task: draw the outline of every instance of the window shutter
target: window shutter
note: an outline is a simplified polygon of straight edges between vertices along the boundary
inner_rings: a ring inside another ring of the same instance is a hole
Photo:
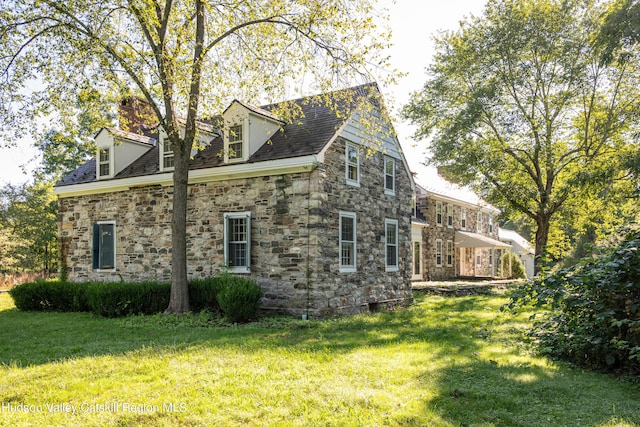
[[[100,224],[93,224],[93,247],[92,245],[93,252],[92,257],[93,269],[98,269],[99,267],[100,240]]]

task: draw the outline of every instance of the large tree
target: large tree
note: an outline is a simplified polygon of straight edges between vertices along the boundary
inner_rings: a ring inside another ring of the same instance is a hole
[[[404,110],[405,116],[418,126],[417,137],[430,137],[431,162],[446,167],[447,172],[463,183],[473,184],[494,203],[507,206],[527,216],[535,225],[536,269],[540,268],[547,245],[552,218],[570,201],[579,201],[584,191],[592,191],[617,179],[632,179],[631,174],[621,166],[624,160],[638,153],[632,137],[638,123],[638,97],[640,85],[637,60],[607,65],[601,61],[601,51],[592,39],[601,26],[602,9],[598,2],[587,0],[489,0],[482,16],[468,18],[458,31],[441,34],[436,41],[436,52],[425,87],[414,95]]]
[[[35,181],[31,184],[14,185],[8,184],[0,189],[0,269],[12,272],[23,271],[42,272],[47,274],[54,270],[56,263],[57,202],[53,192],[53,184],[43,181]]]
[[[166,133],[174,153],[172,241],[172,276],[171,299],[167,312],[189,311],[187,280],[186,231],[188,168],[191,151],[198,132],[197,121],[200,116],[218,114],[234,98],[257,103],[299,93],[301,87],[322,92],[349,83],[372,79],[377,71],[387,68],[386,58],[380,56],[390,39],[377,25],[375,0],[232,0],[223,2],[206,0],[93,0],[66,2],[55,0],[16,0],[0,4],[0,116],[17,133],[28,131],[37,116],[55,113],[63,124],[79,114],[75,101],[82,90],[101,94],[103,113],[107,113],[105,103],[133,95],[143,97],[150,105],[156,120]]]

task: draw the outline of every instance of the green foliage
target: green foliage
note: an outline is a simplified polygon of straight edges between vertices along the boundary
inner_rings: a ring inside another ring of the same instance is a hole
[[[251,279],[233,276],[229,274],[222,274],[219,278],[221,281],[221,288],[217,296],[218,302],[223,313],[231,322],[248,322],[256,317],[261,304],[261,300],[263,296],[263,290]]]
[[[87,296],[88,305],[93,313],[106,317],[119,317],[131,315],[146,314],[152,314],[161,312],[167,307],[169,300],[170,288],[170,284],[159,284],[156,282],[137,282],[133,283],[119,282],[105,283],[93,284],[88,287]]]
[[[640,2],[637,0],[617,0],[611,2],[603,25],[597,37],[596,42],[604,48],[602,56],[603,61],[607,62],[611,62],[615,60],[624,61],[629,60],[629,52],[626,47],[640,42]]]
[[[37,271],[46,272],[55,271],[57,254],[57,201],[53,193],[53,185],[47,182],[37,181],[31,184],[14,185],[8,184],[0,190],[0,263],[2,270],[6,272],[27,271]]]
[[[12,288],[10,293],[18,309],[28,311],[89,311],[105,317],[119,317],[133,315],[162,313],[169,302],[170,285],[153,282],[136,282],[130,283],[122,282],[78,283],[55,280],[26,283]],[[231,322],[245,322],[256,318],[261,302],[263,291],[253,280],[225,273],[212,278],[194,280],[189,282],[190,303],[194,312],[223,313]]]
[[[638,146],[632,142],[640,120],[638,104],[640,83],[637,61],[609,65],[601,63],[601,50],[592,42],[602,23],[603,3],[593,0],[489,0],[482,16],[467,18],[458,31],[441,34],[436,41],[436,52],[425,87],[415,95],[403,111],[405,116],[418,126],[417,137],[429,138],[432,164],[447,166],[447,172],[460,182],[474,185],[488,201],[526,216],[534,225],[537,262],[547,251],[555,258],[567,252],[567,247],[553,248],[565,244],[570,230],[553,235],[554,218],[570,207],[580,207],[584,197],[611,198],[611,191],[619,191],[622,197],[628,197],[635,183],[637,167],[628,163],[629,158],[638,158]],[[586,212],[580,217],[598,226],[601,217],[590,217]],[[608,212],[601,206],[592,206],[591,212]],[[628,185],[614,185],[621,181]]]
[[[30,311],[60,311],[64,312],[87,311],[89,310],[87,299],[87,289],[92,285],[83,283],[72,283],[53,280],[51,281],[38,281],[24,284],[13,287],[9,292],[17,308],[21,310]]]
[[[202,279],[194,279],[189,282],[189,297],[191,310],[195,312],[199,312],[202,310],[207,310],[213,312],[221,311],[218,303],[217,296],[225,283],[221,280],[220,276],[215,276],[217,277]]]
[[[640,231],[630,231],[617,246],[603,249],[599,257],[583,259],[573,267],[560,270],[553,274],[546,274],[527,284],[513,296],[511,306],[515,308],[528,304],[545,307],[550,310],[535,325],[531,332],[542,352],[564,359],[585,367],[607,370],[622,370],[640,374]]]
[[[511,263],[511,274],[510,278],[517,279],[526,279],[526,275],[525,268],[522,261],[517,254],[511,252],[507,252],[503,255],[504,257],[503,264],[506,271],[508,271],[509,263]]]

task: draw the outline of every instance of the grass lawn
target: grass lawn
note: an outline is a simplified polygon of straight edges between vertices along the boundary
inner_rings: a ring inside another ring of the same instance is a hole
[[[640,426],[640,385],[598,373],[586,372],[531,355],[518,341],[519,331],[526,323],[528,315],[512,316],[498,311],[507,298],[501,295],[460,297],[416,296],[416,305],[407,310],[320,321],[267,318],[253,325],[237,327],[202,326],[202,319],[155,316],[107,319],[84,313],[37,313],[16,311],[8,294],[0,294],[0,425],[15,426],[38,425],[126,426],[130,425],[371,426]]]

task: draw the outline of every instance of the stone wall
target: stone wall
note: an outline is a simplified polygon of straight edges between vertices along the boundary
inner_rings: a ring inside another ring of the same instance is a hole
[[[384,191],[384,157],[381,152],[367,156],[364,151],[360,157],[360,186],[346,184],[345,141],[339,138],[325,153],[325,163],[318,168],[319,178],[318,198],[325,200],[319,220],[314,226],[319,244],[320,254],[314,265],[314,275],[317,280],[312,291],[313,305],[328,313],[354,312],[375,309],[380,305],[409,304],[412,300],[411,286],[412,260],[411,236],[412,194],[410,177],[401,161],[395,161],[395,195],[387,195]],[[351,273],[339,272],[339,211],[355,212],[357,236],[357,271]],[[398,220],[398,248],[399,266],[398,271],[385,271],[385,219]]]
[[[188,278],[209,277],[224,269],[224,213],[251,212],[251,275],[266,290],[262,308],[297,314],[308,312],[312,317],[374,309],[381,304],[408,304],[411,300],[410,278],[411,272],[411,192],[409,178],[400,161],[396,161],[396,196],[385,196],[383,188],[383,156],[379,153],[361,160],[361,187],[349,187],[345,182],[344,141],[339,139],[326,152],[326,162],[308,173],[292,174],[194,184],[189,186],[187,238]],[[146,280],[171,281],[171,209],[172,187],[152,185],[126,191],[59,199],[60,244],[69,279],[76,281],[133,281]],[[116,271],[100,272],[92,269],[92,225],[99,221],[116,221]],[[357,211],[357,273],[340,273],[338,254],[338,219],[340,210]],[[400,267],[398,272],[385,272],[384,218],[398,219],[399,228],[399,251]]]

